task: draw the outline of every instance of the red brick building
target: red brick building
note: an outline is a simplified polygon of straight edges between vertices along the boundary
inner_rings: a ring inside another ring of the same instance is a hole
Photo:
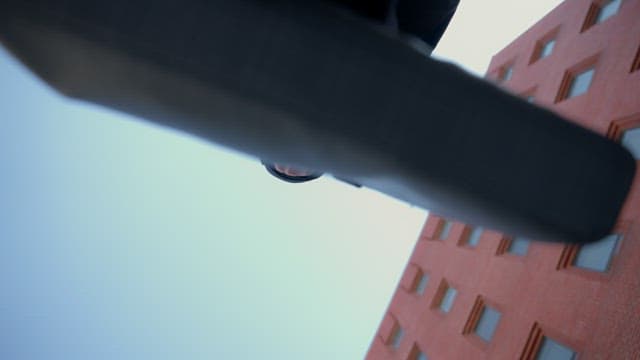
[[[640,177],[639,173],[613,233],[596,244],[581,247],[530,241],[431,214],[425,224],[395,293],[367,354],[368,359],[399,359],[403,360],[452,359],[640,359]],[[524,99],[552,109],[580,124],[624,144],[640,159],[640,0],[571,0],[563,3],[492,58],[487,76]]]

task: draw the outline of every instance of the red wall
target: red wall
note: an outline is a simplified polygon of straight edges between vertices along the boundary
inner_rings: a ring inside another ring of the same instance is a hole
[[[527,255],[496,254],[504,235],[486,230],[476,248],[458,244],[470,227],[462,223],[455,223],[447,240],[437,240],[441,218],[432,214],[427,220],[378,332],[372,341],[367,359],[409,359],[412,348],[417,345],[431,359],[516,359],[522,355],[534,324],[538,325],[543,334],[577,351],[580,359],[640,359],[640,174],[638,174],[616,230],[623,235],[606,273],[594,272],[568,266],[559,268],[562,257],[570,248],[559,244],[531,243]],[[513,77],[502,85],[518,95],[532,90],[537,104],[548,107],[595,131],[613,138],[627,127],[640,126],[640,70],[630,73],[632,62],[640,46],[640,0],[624,0],[617,14],[581,33],[582,26],[593,1],[571,0],[563,3],[499,53],[493,57],[487,77],[494,80],[503,65],[513,63]],[[482,296],[486,304],[501,312],[501,319],[491,341],[487,343],[472,334],[464,334],[463,330],[478,296]],[[595,75],[587,93],[574,98],[556,102],[557,95],[566,72],[585,60],[595,65]],[[452,308],[446,315],[433,306],[439,284],[444,279],[459,291]],[[537,42],[555,28],[556,32],[554,51],[549,57],[529,63]],[[430,276],[425,293],[419,296],[410,288],[419,268]],[[398,350],[386,344],[395,325],[402,327],[405,332]]]

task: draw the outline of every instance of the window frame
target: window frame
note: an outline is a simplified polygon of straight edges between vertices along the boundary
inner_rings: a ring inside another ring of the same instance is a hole
[[[453,221],[442,218],[438,227],[437,236],[434,238],[437,240],[445,241],[450,237],[452,228],[453,228]]]
[[[607,275],[611,273],[614,267],[615,261],[622,245],[625,239],[625,231],[619,231],[620,227],[616,227],[607,237],[613,235],[617,235],[616,242],[611,252],[607,261],[607,266],[605,270],[598,270],[576,265],[575,263],[581,249],[584,245],[573,244],[567,245],[563,248],[556,270],[571,269],[583,273],[587,273],[597,275]]]
[[[500,83],[504,83],[511,80],[513,77],[514,69],[514,65],[512,62],[501,66],[499,69],[498,76],[498,80]]]
[[[639,70],[640,70],[640,46],[638,46],[638,48],[636,51],[629,73],[633,73]]]
[[[414,342],[414,343],[409,354],[407,358],[407,360],[421,360],[420,356],[422,355],[424,360],[428,360],[428,355],[420,348],[418,344]]]
[[[530,331],[526,342],[520,357],[521,360],[537,360],[539,353],[542,348],[543,343],[545,339],[549,339],[573,351],[573,359],[576,359],[580,357],[581,350],[581,346],[575,342],[567,338],[562,335],[551,330],[543,327],[537,322],[535,322]]]
[[[481,343],[487,345],[492,342],[500,325],[503,313],[503,312],[500,306],[492,302],[488,302],[484,297],[478,296],[475,301],[464,327],[462,333],[473,338],[477,338]],[[490,339],[486,339],[477,333],[477,328],[487,307],[488,308],[500,314],[498,320],[492,331]]]
[[[418,296],[423,296],[429,284],[429,274],[424,271],[418,267],[416,274],[411,287],[411,293],[412,293]],[[423,278],[425,281],[423,286]]]
[[[579,98],[589,94],[589,91],[598,78],[599,74],[598,67],[598,61],[600,53],[598,53],[579,62],[566,70],[565,71],[558,90],[554,103],[557,103],[576,98]],[[574,79],[590,70],[594,70],[590,80],[589,85],[586,91],[577,95],[569,96],[570,91],[574,81]]]
[[[386,342],[387,346],[394,350],[398,350],[401,346],[404,338],[406,334],[404,330],[400,324],[397,320],[395,320],[393,328],[389,335],[389,336]]]
[[[606,136],[610,139],[617,142],[621,143],[622,138],[626,132],[626,131],[635,129],[640,127],[640,112],[624,117],[611,121]],[[636,161],[640,161],[640,159],[636,159]]]
[[[540,60],[547,58],[555,53],[557,49],[558,41],[558,37],[560,26],[558,25],[543,36],[535,42],[534,48],[529,61],[529,65],[530,65]],[[554,44],[551,51],[548,55],[542,56],[546,45],[553,41]]]
[[[449,283],[446,279],[442,279],[438,287],[436,294],[433,299],[430,307],[438,312],[442,314],[447,314],[451,313],[454,307],[456,300],[458,296],[458,291],[456,287]],[[443,309],[442,306],[447,294],[451,288],[455,292],[452,299],[450,304],[447,310]]]
[[[486,230],[483,226],[478,226],[466,225],[463,234],[460,238],[458,242],[458,246],[465,247],[472,249],[477,248]],[[472,239],[476,239],[474,243],[470,243]]]
[[[508,255],[511,257],[518,258],[522,259],[527,257],[529,253],[529,248],[531,244],[531,240],[523,237],[507,236],[506,234],[501,240],[496,251],[496,255],[500,256],[504,255]],[[524,254],[520,254],[510,251],[511,247],[516,239],[520,239],[528,241],[527,249]]]
[[[586,31],[598,24],[602,23],[620,13],[624,0],[620,0],[616,11],[612,14],[601,20],[601,15],[604,9],[613,2],[619,0],[598,0],[592,2],[589,7],[582,26],[580,31],[581,33]]]

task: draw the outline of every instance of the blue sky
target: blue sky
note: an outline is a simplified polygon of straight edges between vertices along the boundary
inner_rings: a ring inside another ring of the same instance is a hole
[[[68,100],[47,88],[0,47],[0,164],[3,176],[0,180],[0,349],[1,359],[87,359],[140,358],[169,359],[363,359],[428,212],[366,189],[358,189],[327,177],[306,185],[290,185],[274,179],[252,158],[100,107]],[[535,9],[526,2],[464,2],[436,54],[460,64],[478,75],[483,73],[491,56],[548,11],[559,1],[536,2]],[[478,14],[502,14],[502,10],[514,14],[493,20],[490,28]]]

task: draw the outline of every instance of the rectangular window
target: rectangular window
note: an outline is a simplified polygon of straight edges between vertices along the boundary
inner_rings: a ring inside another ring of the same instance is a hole
[[[451,309],[453,305],[455,298],[457,294],[457,290],[454,288],[447,286],[447,287],[442,297],[442,301],[440,303],[439,307],[443,312],[448,313]]]
[[[438,238],[445,241],[448,237],[452,226],[451,222],[446,220],[442,220],[441,226]]]
[[[451,310],[455,300],[457,294],[457,290],[450,285],[445,279],[442,279],[438,287],[436,294],[433,299],[430,306],[433,309],[438,309],[443,312],[447,313]]]
[[[602,4],[599,11],[595,21],[596,24],[604,21],[611,17],[617,13],[621,4],[622,0],[609,0]]]
[[[469,334],[473,333],[485,342],[490,342],[497,328],[502,314],[497,310],[485,304],[482,297],[478,296],[463,330],[463,334]]]
[[[467,241],[467,245],[473,247],[477,246],[479,242],[483,232],[483,228],[481,227],[475,227],[471,232],[468,237]]]
[[[576,351],[565,345],[545,335],[539,325],[535,323],[530,333],[523,351],[520,357],[523,360],[574,360],[578,355]]]
[[[499,322],[501,315],[501,313],[496,310],[489,307],[485,306],[481,314],[478,322],[475,329],[475,332],[479,337],[488,342],[491,340]]]
[[[420,349],[417,345],[415,343],[411,351],[407,360],[428,360],[428,358],[424,352],[420,350]]]
[[[602,2],[596,3],[592,3],[590,7],[582,27],[581,31],[585,31],[593,26],[606,20],[618,13],[622,0],[607,0]]]
[[[420,272],[418,277],[417,278],[416,284],[414,290],[416,294],[420,295],[424,294],[424,292],[428,283],[429,278],[427,274]]]
[[[398,325],[400,324],[396,324],[388,343],[392,348],[397,349],[398,349],[402,341],[403,336],[404,338],[404,333],[403,329]]]
[[[571,98],[583,94],[587,92],[591,84],[595,70],[591,68],[576,75],[572,77],[567,94],[566,98]]]
[[[556,42],[555,38],[554,38],[558,30],[556,28],[554,31],[547,35],[542,39],[537,42],[536,43],[533,53],[531,57],[530,64],[531,64],[539,60],[547,57],[552,54],[555,47]]]
[[[535,358],[537,360],[572,360],[576,358],[576,352],[569,348],[547,337],[543,337],[542,342]]]
[[[595,73],[595,68],[592,66],[580,71],[574,71],[570,70],[565,73],[556,101],[557,102],[584,94],[589,90],[591,84]]]
[[[640,127],[632,129],[625,131],[621,139],[621,144],[627,148],[632,154],[636,160],[640,160]]]
[[[529,244],[529,240],[526,239],[521,237],[516,237],[512,239],[507,249],[507,253],[508,252],[515,255],[522,256],[526,255],[528,251]]]
[[[540,59],[544,58],[552,54],[555,44],[556,40],[552,39],[543,44],[541,48],[540,55]]]
[[[502,67],[499,74],[499,81],[501,82],[505,82],[511,79],[513,74],[513,67],[512,65],[509,65]]]
[[[581,246],[576,253],[573,264],[574,266],[590,270],[604,272],[608,270],[610,262],[621,236],[617,234],[612,234],[597,242]]]
[[[630,73],[634,72],[640,69],[640,47],[639,47],[634,58],[631,68]]]

